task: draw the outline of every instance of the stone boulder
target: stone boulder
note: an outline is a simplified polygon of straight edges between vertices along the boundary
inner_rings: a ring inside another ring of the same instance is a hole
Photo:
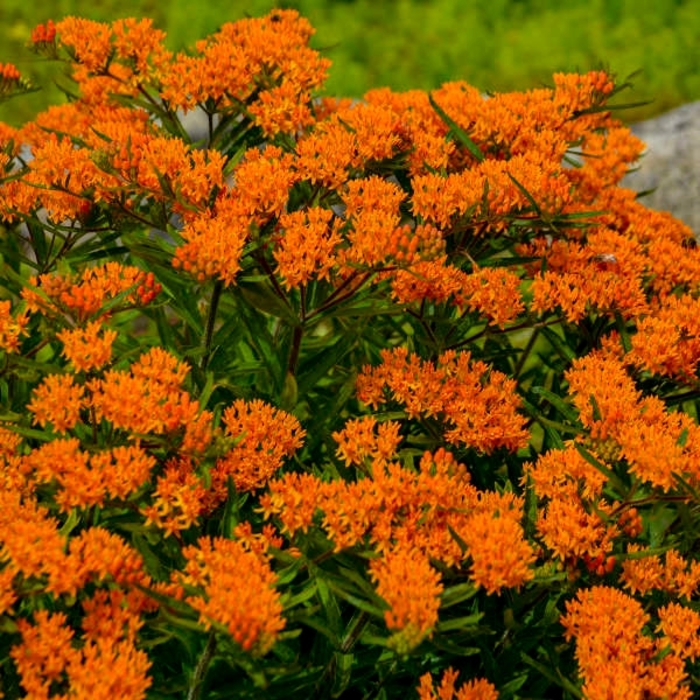
[[[625,177],[621,185],[639,192],[655,190],[639,200],[648,207],[656,210],[667,211],[688,225],[700,241],[700,100],[682,106],[653,119],[631,125],[632,132],[646,143],[647,149],[637,165],[638,169]]]

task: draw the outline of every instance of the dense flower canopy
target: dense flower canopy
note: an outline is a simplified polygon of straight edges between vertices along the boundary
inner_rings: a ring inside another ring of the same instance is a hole
[[[0,314],[0,622],[8,636],[1,690],[38,698],[146,698],[186,692],[189,697],[286,697],[289,687],[308,697],[404,693],[408,686],[423,700],[550,696],[563,691],[589,698],[689,698],[697,688],[700,620],[693,601],[700,587],[697,553],[700,446],[698,390],[700,254],[691,230],[667,214],[649,211],[620,181],[645,147],[614,115],[611,105],[620,89],[607,71],[554,75],[552,87],[489,96],[459,80],[427,92],[376,89],[357,101],[319,96],[331,62],[310,46],[314,28],[294,10],[279,9],[262,18],[228,23],[189,50],[171,52],[150,20],[125,19],[106,24],[72,16],[36,27],[30,39],[37,54],[66,62],[75,99],[44,112],[18,130],[0,124],[0,212],[4,274]],[[31,89],[13,65],[0,64],[0,99]],[[204,127],[195,133],[186,119],[195,115]]]

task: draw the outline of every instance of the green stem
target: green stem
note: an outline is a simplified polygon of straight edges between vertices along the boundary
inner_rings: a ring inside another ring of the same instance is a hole
[[[310,311],[307,316],[307,320],[313,319],[314,317],[327,311],[334,306],[341,303],[355,294],[371,275],[370,273],[365,273],[363,279],[353,288],[352,283],[357,279],[358,273],[352,273],[348,278],[339,285],[337,289],[332,292],[320,306]],[[350,291],[346,292],[344,290],[350,286]]]
[[[517,379],[522,371],[525,364],[534,346],[539,335],[539,327],[534,327],[526,346],[523,350],[513,370],[513,378]]]
[[[287,365],[287,369],[288,373],[294,376],[296,372],[300,351],[301,342],[304,329],[302,325],[299,325],[294,327],[292,344]]]
[[[216,316],[223,288],[223,281],[217,280],[214,285],[208,313],[203,341],[204,352],[200,362],[200,367],[202,371],[206,371],[211,355],[211,346],[213,338]]]
[[[201,693],[203,682],[216,649],[216,639],[213,631],[209,636],[207,643],[200,657],[194,672],[193,678],[187,694],[187,700],[199,700]]]

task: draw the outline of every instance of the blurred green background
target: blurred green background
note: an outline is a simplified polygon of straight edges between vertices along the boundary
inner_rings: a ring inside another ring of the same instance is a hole
[[[0,62],[14,62],[26,76],[45,87],[41,92],[10,101],[0,106],[0,120],[18,126],[49,104],[62,99],[53,83],[61,68],[37,59],[25,48],[32,28],[38,23],[72,14],[107,21],[127,16],[150,17],[168,33],[169,48],[182,49],[217,29],[222,23],[249,15],[262,15],[274,7],[294,7],[309,19],[318,31],[312,43],[334,61],[327,87],[327,94],[358,97],[372,87],[388,86],[397,90],[413,88],[431,89],[446,81],[463,79],[485,91],[521,90],[550,83],[553,71],[582,71],[606,66],[621,79],[638,70],[633,89],[620,96],[621,101],[653,101],[648,105],[619,113],[628,122],[639,121],[700,97],[700,0],[338,0],[327,2],[320,0],[231,0],[224,2],[173,0],[2,0],[0,7]]]

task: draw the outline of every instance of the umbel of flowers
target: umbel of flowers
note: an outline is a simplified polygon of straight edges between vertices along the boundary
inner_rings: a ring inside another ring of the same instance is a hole
[[[691,698],[699,692],[700,483],[700,257],[691,231],[667,214],[651,211],[618,183],[644,147],[614,115],[620,87],[606,71],[554,76],[552,88],[488,96],[460,81],[427,92],[374,89],[357,102],[320,96],[329,61],[308,45],[314,30],[295,11],[278,10],[263,18],[230,23],[186,52],[171,53],[150,21],[129,19],[104,24],[71,17],[37,27],[31,38],[37,54],[64,63],[67,99],[18,129],[0,123],[1,298],[0,305],[0,677],[4,697],[57,698],[442,698]],[[31,90],[13,66],[1,65],[0,97]],[[194,113],[204,129],[189,128]]]

